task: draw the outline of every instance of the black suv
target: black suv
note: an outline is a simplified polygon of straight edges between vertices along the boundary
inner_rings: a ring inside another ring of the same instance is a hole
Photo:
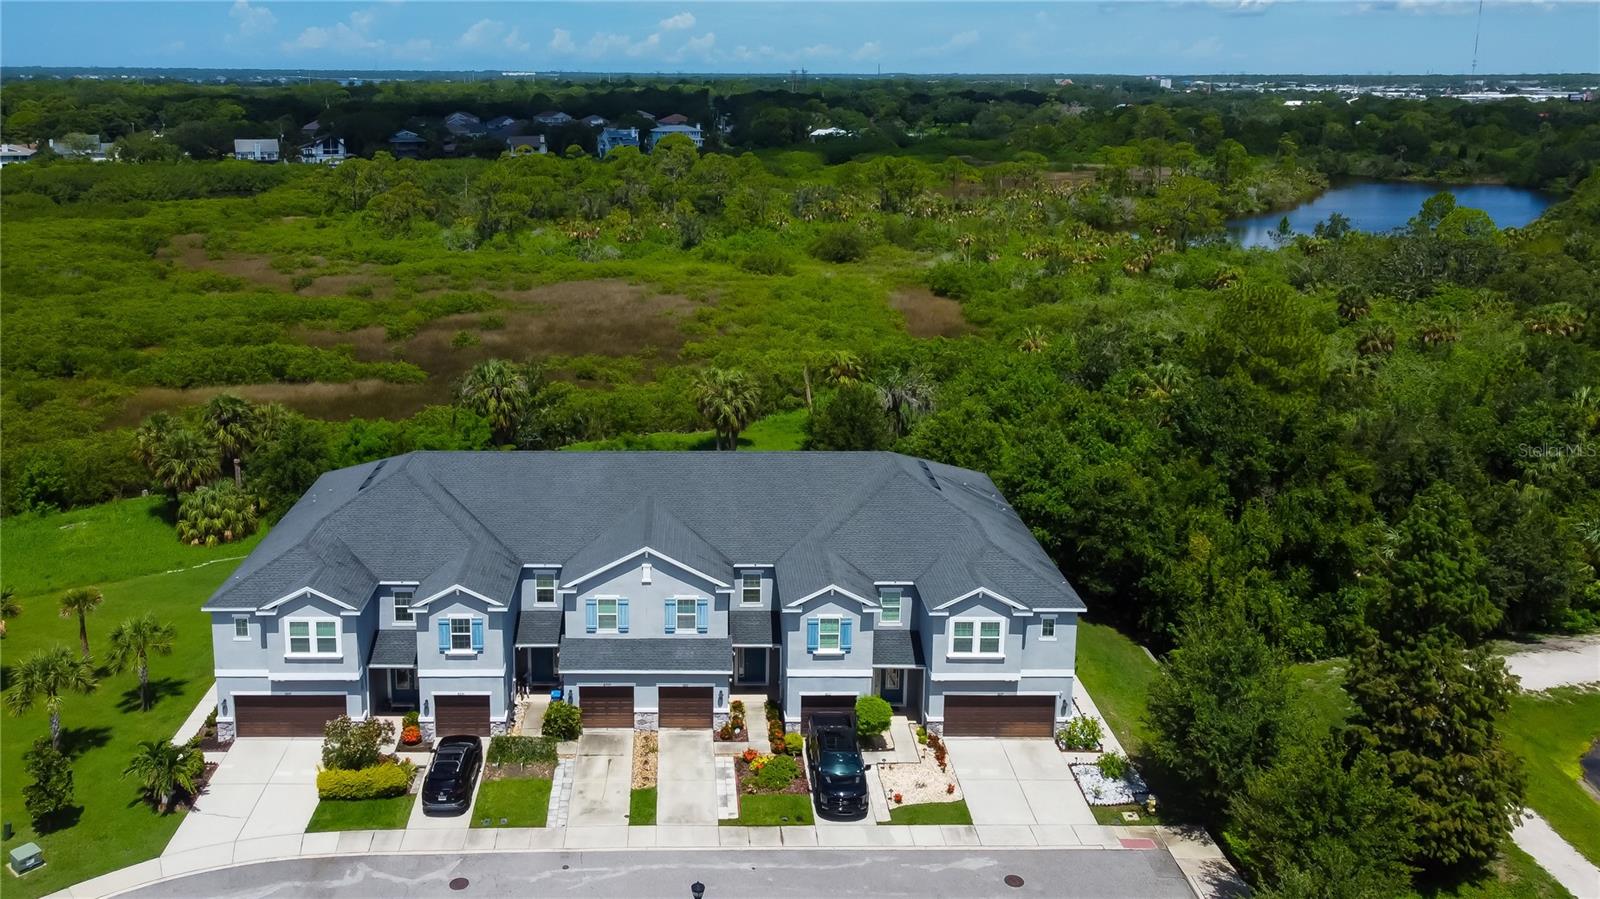
[[[868,787],[864,772],[871,766],[865,765],[858,749],[853,716],[848,714],[817,714],[812,717],[806,747],[814,800],[819,814],[846,817],[864,817],[869,811]]]
[[[422,806],[425,815],[456,815],[466,812],[470,806],[475,781],[482,764],[482,750],[479,738],[475,736],[449,736],[439,740],[422,788]]]

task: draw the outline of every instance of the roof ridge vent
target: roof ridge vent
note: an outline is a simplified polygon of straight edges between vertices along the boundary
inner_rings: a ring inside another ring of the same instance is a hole
[[[389,460],[386,458],[379,461],[376,465],[363,481],[358,488],[358,492],[365,490],[386,465]]]
[[[919,466],[935,490],[942,491],[942,487],[937,479],[932,472],[926,460],[918,458],[917,461]]]

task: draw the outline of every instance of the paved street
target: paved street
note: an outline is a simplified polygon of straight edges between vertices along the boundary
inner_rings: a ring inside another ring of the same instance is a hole
[[[1173,858],[1164,851],[1065,850],[745,851],[557,852],[442,855],[348,856],[263,863],[203,873],[141,888],[125,895],[140,897],[295,897],[377,897],[498,896],[667,897],[689,899],[691,882],[704,882],[706,899],[864,895],[879,897],[1057,897],[1061,899],[1191,899],[1191,891]],[[1024,879],[1021,888],[1007,886],[1003,879],[1012,873]],[[468,884],[458,891],[449,886],[454,878],[467,878]]]

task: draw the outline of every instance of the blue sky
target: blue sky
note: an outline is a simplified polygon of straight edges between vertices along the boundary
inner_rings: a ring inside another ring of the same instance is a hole
[[[263,0],[203,0],[199,2],[80,2],[0,1],[0,61],[7,65],[118,65],[276,68],[393,68],[669,72],[775,72],[804,67],[815,72],[908,72],[1322,73],[1465,73],[1471,63],[1477,2],[1452,0],[1196,0],[1192,2],[907,2],[703,3],[267,2]],[[1488,0],[1483,9],[1479,72],[1600,72],[1600,3],[1595,0]]]

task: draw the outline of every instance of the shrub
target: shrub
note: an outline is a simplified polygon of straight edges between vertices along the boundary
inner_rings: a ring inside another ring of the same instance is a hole
[[[35,825],[42,831],[52,817],[71,807],[74,801],[74,780],[68,759],[52,745],[48,737],[41,737],[34,742],[32,748],[24,754],[26,774],[30,781],[23,789],[24,805]]]
[[[724,723],[718,730],[718,734],[719,738],[725,741],[732,740],[734,731],[731,721]]]
[[[491,738],[487,753],[486,760],[492,765],[526,765],[538,763],[554,764],[557,760],[557,748],[555,740],[545,737],[499,735]]]
[[[215,484],[199,487],[181,495],[176,528],[179,540],[185,544],[212,546],[241,539],[255,532],[258,522],[257,499],[238,487],[231,481],[221,481]]]
[[[893,793],[893,800],[896,805],[903,804],[903,794],[899,792]]]
[[[378,765],[382,756],[382,749],[394,736],[393,722],[372,717],[357,723],[345,715],[327,722],[322,753],[322,764],[325,769],[344,770],[360,770]]]
[[[916,731],[917,738],[920,744],[926,745],[929,740],[929,734],[925,726],[921,726],[919,725]]]
[[[408,791],[414,775],[415,767],[408,762],[395,763],[382,763],[354,770],[342,769],[325,769],[317,773],[318,798],[332,800],[360,800],[400,796]]]
[[[883,734],[890,726],[893,712],[889,703],[881,697],[873,695],[866,695],[858,698],[855,707],[858,737],[871,738]]]
[[[759,752],[753,748],[747,748],[742,755],[742,756],[747,763],[752,763],[760,756]]]
[[[755,250],[745,255],[739,262],[740,267],[747,272],[765,275],[793,275],[794,269],[792,261],[780,250],[771,247]]]
[[[1129,767],[1127,757],[1117,752],[1106,752],[1097,760],[1097,767],[1102,775],[1111,779],[1120,780],[1126,777]]]
[[[784,749],[787,754],[794,756],[798,756],[802,753],[803,747],[803,737],[798,733],[788,733],[783,736]]]
[[[773,755],[780,755],[786,753],[786,736],[781,733],[769,733],[769,747]]]
[[[541,727],[542,736],[560,741],[575,740],[582,734],[582,714],[580,708],[559,699],[551,702],[545,713]]]
[[[402,729],[400,741],[405,745],[414,745],[422,742],[422,733],[419,725],[407,725]]]
[[[809,248],[811,255],[823,261],[838,263],[855,262],[865,255],[868,245],[865,235],[857,228],[847,225],[837,225],[825,229],[812,243]]]
[[[420,716],[417,711],[413,710],[405,713],[402,718],[402,727],[408,727],[419,726],[420,720]]]
[[[1069,751],[1091,751],[1099,748],[1103,732],[1099,720],[1088,716],[1076,716],[1069,720],[1064,728],[1057,732],[1057,738]]]
[[[780,755],[769,757],[755,774],[756,785],[762,790],[775,791],[786,789],[799,773],[798,766],[792,757]]]

